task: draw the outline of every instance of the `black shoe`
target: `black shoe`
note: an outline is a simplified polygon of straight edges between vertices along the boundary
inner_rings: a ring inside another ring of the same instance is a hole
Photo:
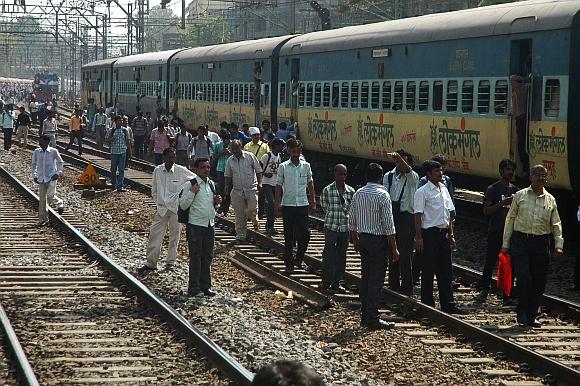
[[[528,324],[528,320],[527,315],[523,314],[518,314],[516,318],[518,324],[521,325],[526,325]]]
[[[475,301],[479,303],[483,303],[486,302],[489,292],[488,290],[483,290],[475,297]]]
[[[371,330],[390,330],[394,328],[396,323],[392,322],[387,322],[383,320],[379,319],[377,321],[361,323],[361,326],[365,327]]]
[[[302,260],[295,260],[294,263],[294,267],[296,267],[298,269],[305,269],[305,266]]]
[[[152,268],[146,265],[143,266],[137,269],[137,272],[142,275],[145,275],[150,273],[157,270],[155,269],[157,268]]]
[[[187,294],[189,298],[190,297],[199,297],[203,295],[202,291],[198,290],[188,290]]]
[[[445,312],[449,314],[464,315],[468,314],[468,312],[467,311],[456,307],[451,307],[453,308],[443,310],[443,312]]]
[[[509,307],[516,306],[515,301],[509,297],[504,297],[502,300],[502,306],[507,307]]]
[[[207,290],[203,290],[204,295],[207,297],[212,297],[216,295],[216,291],[215,293],[212,289],[205,289]]]
[[[536,328],[538,328],[542,327],[542,323],[536,319],[535,319],[528,321],[527,325]]]
[[[286,267],[284,271],[283,270],[283,274],[288,276],[292,274],[294,271],[294,267],[291,265],[286,265]]]
[[[127,191],[126,190],[125,188],[121,188],[116,190],[118,193],[123,192]]]
[[[346,293],[346,289],[342,286],[339,284],[334,284],[329,288],[334,292],[340,294],[344,294]]]
[[[58,209],[57,207],[57,211],[60,215],[61,214],[64,212],[64,207],[59,207]]]

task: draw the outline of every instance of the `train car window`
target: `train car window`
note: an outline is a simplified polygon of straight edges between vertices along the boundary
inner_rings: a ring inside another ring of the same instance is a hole
[[[279,105],[282,106],[286,106],[286,83],[280,83],[279,86]]]
[[[329,107],[330,105],[330,96],[331,90],[330,83],[324,83],[323,86],[323,106],[325,107]]]
[[[545,86],[544,103],[544,112],[547,117],[555,117],[559,116],[560,108],[560,80],[556,79],[547,79]]]
[[[490,82],[486,80],[480,80],[478,86],[478,100],[477,105],[478,109],[478,113],[482,114],[486,114],[489,112],[490,100]]]
[[[306,106],[306,86],[304,83],[300,83],[298,86],[298,105],[303,107]]]
[[[394,87],[394,97],[393,110],[397,111],[402,110],[403,102],[403,82],[401,81],[396,81]]]
[[[369,86],[368,82],[362,82],[361,87],[361,99],[360,104],[361,102],[361,108],[368,108],[369,102]]]
[[[443,106],[443,82],[441,81],[435,81],[433,84],[433,88],[432,109],[434,111],[441,111]]]
[[[358,107],[359,91],[359,86],[358,82],[352,82],[351,85],[351,92],[350,105],[353,109]]]
[[[455,112],[457,111],[458,103],[458,82],[454,80],[450,80],[447,84],[447,89],[446,110],[449,112]]]
[[[314,88],[315,92],[314,93],[314,105],[315,107],[319,107],[321,106],[322,92],[322,87],[320,83],[315,83]]]
[[[468,113],[473,111],[474,87],[473,81],[467,80],[469,81],[463,81],[462,90],[462,99],[461,103],[462,107],[462,112]]]
[[[416,82],[412,81],[408,81],[410,82],[407,82],[405,103],[406,107],[406,110],[410,111],[414,111],[415,110],[416,98]]]
[[[371,108],[373,109],[377,109],[379,108],[380,90],[380,85],[378,81],[374,81],[376,82],[372,82],[371,89]]]
[[[339,106],[339,102],[340,90],[339,84],[338,82],[334,82],[332,85],[332,97],[331,95],[332,101],[332,107],[336,107],[335,108]]]
[[[202,85],[203,89],[203,101],[208,101],[209,99],[209,89],[208,84],[205,83]]]
[[[389,81],[385,81],[383,82],[382,95],[382,108],[387,110],[391,108],[391,82]]]
[[[419,98],[418,105],[419,111],[424,111],[428,110],[429,100],[429,82],[427,81],[421,81],[419,85]]]
[[[312,83],[308,83],[306,89],[307,87],[305,107],[306,106],[311,107],[313,103],[313,89],[314,85]]]
[[[348,108],[349,94],[349,86],[348,82],[344,82],[342,83],[341,92],[341,107],[346,108]]]
[[[238,97],[239,89],[237,84],[236,83],[233,87],[233,103],[238,103],[239,99]]]
[[[497,80],[495,84],[494,101],[494,110],[496,114],[501,115],[505,115],[507,111],[508,99],[508,84],[506,80]]]

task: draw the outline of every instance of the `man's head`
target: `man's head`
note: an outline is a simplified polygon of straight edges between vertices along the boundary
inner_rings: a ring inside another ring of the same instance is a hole
[[[232,122],[229,126],[229,130],[232,135],[236,135],[236,137],[238,132],[239,126],[234,122]]]
[[[170,147],[163,149],[162,156],[162,158],[166,168],[168,170],[172,168],[176,161],[176,152],[174,148]]]
[[[252,142],[255,144],[256,144],[259,142],[260,138],[260,129],[256,127],[250,127],[249,129],[249,133],[251,137]]]
[[[278,124],[279,130],[286,130],[287,128],[287,123],[283,121]]]
[[[434,184],[438,184],[441,180],[443,173],[442,165],[437,161],[429,160],[424,161],[422,166],[428,180]]]
[[[100,109],[99,107],[99,113],[102,114],[103,114],[105,110],[101,107]]]
[[[80,109],[76,109],[78,110],[75,110],[75,115],[78,117],[82,116],[80,115],[82,114]]]
[[[116,115],[114,118],[114,120],[116,127],[121,127],[123,123],[123,117],[119,115]]]
[[[277,155],[279,153],[282,151],[285,145],[285,143],[282,139],[278,138],[274,138],[272,141],[271,145],[271,149],[273,153]]]
[[[52,111],[48,111],[47,116],[48,120],[49,119],[53,118],[54,113]]]
[[[274,363],[264,366],[256,374],[252,383],[253,386],[285,386],[289,385],[296,386],[324,386],[324,383],[321,377],[313,370],[300,363],[292,361],[278,361]]]
[[[229,124],[227,123],[229,122],[223,121],[221,122],[220,123],[220,129],[228,129]]]
[[[271,124],[269,120],[265,119],[262,122],[262,127],[263,131],[268,131],[270,128]]]
[[[403,158],[407,165],[411,166],[412,168],[413,162],[414,160],[412,155],[408,152],[403,149],[400,149],[395,152],[397,153]],[[404,164],[400,158],[396,158],[396,168],[397,172],[402,173],[404,170]]]
[[[246,134],[247,135],[249,135],[249,128],[250,128],[249,124],[245,123],[243,124],[242,125],[242,132]]]
[[[151,117],[151,112],[146,112],[145,115],[148,119],[149,118]]]
[[[511,160],[507,159],[503,159],[499,164],[499,172],[502,178],[507,180],[509,181],[512,179],[515,172],[516,166],[515,162]]]
[[[219,136],[221,140],[225,143],[229,143],[231,137],[230,133],[227,129],[223,128],[221,130],[220,128]]]
[[[6,112],[10,110],[10,106],[8,104],[4,104],[4,109]]]
[[[338,164],[334,166],[335,181],[336,183],[341,185],[345,183],[347,176],[347,167],[343,164]]]
[[[197,129],[197,133],[199,138],[203,138],[207,133],[207,129],[205,125],[199,125]]]
[[[301,153],[302,145],[300,141],[296,139],[292,138],[286,142],[287,151],[292,161],[295,162],[300,159],[299,158]]]
[[[44,150],[47,148],[50,141],[50,137],[47,135],[41,135],[39,138],[39,143],[40,147]]]
[[[137,113],[137,117],[140,118],[144,117],[143,116],[143,112],[142,111],[138,111]]]
[[[20,113],[24,113],[25,111],[25,109],[22,105],[19,109]]]
[[[432,157],[432,160],[437,162],[439,163],[443,173],[444,172],[445,172],[447,165],[447,161],[446,157],[442,154],[437,154]]]
[[[543,188],[547,182],[548,172],[545,166],[541,164],[530,167],[530,180],[532,188],[535,189]]]
[[[232,153],[238,158],[240,158],[242,154],[242,144],[240,140],[236,139],[235,138],[232,142]]]
[[[199,158],[194,161],[194,165],[195,173],[200,177],[205,180],[209,176],[211,167],[210,162],[208,158]]]
[[[375,163],[370,163],[367,167],[365,174],[365,175],[367,182],[380,183],[382,180],[383,173],[383,169],[379,164]]]

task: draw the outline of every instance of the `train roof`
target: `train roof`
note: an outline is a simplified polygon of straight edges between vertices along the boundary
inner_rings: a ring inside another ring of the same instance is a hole
[[[458,39],[485,36],[509,34],[541,30],[551,30],[569,28],[575,15],[580,11],[580,0],[532,0],[429,15],[409,18],[310,33],[298,36],[283,46],[280,55],[328,51],[337,51],[356,48],[372,47]]]
[[[88,63],[82,66],[82,69],[85,70],[98,67],[109,66],[121,58],[117,57],[115,58],[111,58],[99,60],[91,62]]]
[[[231,43],[185,49],[185,50],[179,53],[172,59],[172,63],[182,64],[195,63],[203,63],[215,61],[249,59],[260,59],[270,57],[277,46],[296,35],[277,36],[276,37],[242,41]]]
[[[166,64],[171,57],[176,53],[184,49],[173,49],[175,50],[170,50],[146,53],[127,56],[119,58],[114,64],[115,68],[125,67],[140,66],[155,65]]]

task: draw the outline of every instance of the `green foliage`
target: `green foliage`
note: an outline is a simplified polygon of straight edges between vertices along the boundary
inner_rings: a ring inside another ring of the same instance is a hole
[[[186,29],[186,45],[189,47],[196,47],[231,42],[232,40],[232,34],[229,29],[225,18],[212,16],[207,16],[196,19],[195,23],[188,25]]]
[[[170,8],[163,9],[159,6],[156,6],[150,9],[149,14],[145,22],[144,31],[145,51],[148,52],[158,51],[162,49],[162,45],[163,33],[170,32],[175,32],[180,21],[178,16],[176,16]]]

